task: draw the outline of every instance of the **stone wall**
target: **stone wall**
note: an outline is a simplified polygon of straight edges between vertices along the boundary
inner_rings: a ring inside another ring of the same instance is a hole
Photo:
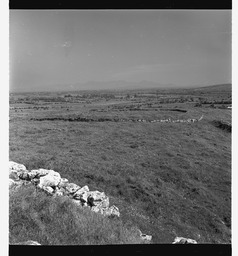
[[[66,179],[61,177],[61,175],[53,170],[42,169],[42,168],[30,171],[26,169],[24,165],[9,161],[9,189],[16,189],[28,183],[32,183],[39,189],[44,190],[48,194],[54,196],[67,196],[77,205],[85,207],[89,207],[92,211],[108,216],[120,216],[119,209],[115,205],[109,206],[109,198],[104,192],[94,191],[90,191],[88,186],[86,185],[82,187],[78,186],[77,184],[71,183]]]
[[[104,192],[94,191],[90,191],[88,186],[86,185],[82,187],[76,184],[69,182],[66,178],[62,178],[61,175],[53,170],[43,169],[42,168],[29,171],[24,165],[15,162],[11,161],[9,163],[9,190],[16,189],[22,186],[32,183],[35,187],[44,191],[48,194],[54,197],[59,196],[67,196],[77,205],[81,207],[89,207],[93,211],[97,213],[101,214],[105,216],[114,216],[119,217],[120,215],[119,209],[115,205],[109,206],[109,198]],[[191,239],[180,237],[176,237],[173,244],[196,244],[197,242]],[[144,234],[138,229],[138,231],[142,240],[150,241],[152,240],[152,236]],[[25,242],[17,243],[15,244],[28,245],[41,245],[35,241],[30,240]]]

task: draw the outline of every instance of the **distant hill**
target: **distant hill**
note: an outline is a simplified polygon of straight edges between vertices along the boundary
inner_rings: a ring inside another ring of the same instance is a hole
[[[166,84],[158,83],[150,81],[145,81],[145,80],[138,82],[131,82],[120,80],[116,81],[91,81],[84,83],[78,83],[72,84],[69,86],[64,86],[73,90],[115,90],[138,89],[142,89],[159,88],[163,89],[170,88],[176,88],[176,85],[172,84]]]
[[[220,84],[216,85],[204,86],[198,88],[194,88],[194,90],[210,91],[231,91],[232,89],[232,85],[230,84]]]
[[[144,80],[139,82],[131,82],[120,80],[117,81],[89,81],[84,83],[62,84],[43,85],[36,87],[28,88],[30,87],[18,88],[10,89],[10,92],[17,92],[21,93],[30,92],[46,92],[69,91],[93,90],[125,90],[148,89],[182,89],[203,90],[214,91],[212,90],[219,91],[231,91],[231,84],[223,84],[207,86],[191,85],[192,86],[184,85],[177,85],[169,83],[162,83]]]

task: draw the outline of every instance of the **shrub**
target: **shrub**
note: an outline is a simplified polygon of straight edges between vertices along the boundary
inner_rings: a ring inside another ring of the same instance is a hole
[[[97,213],[92,212],[90,209],[81,207],[76,205],[67,197],[53,197],[46,194],[42,191],[36,190],[35,186],[23,186],[15,190],[10,191],[9,210],[9,244],[31,240],[37,241],[43,245],[87,245],[110,244],[132,244],[143,243],[139,236],[139,232],[135,232],[135,228],[129,226],[116,217],[106,217]]]
[[[231,123],[226,122],[217,120],[214,120],[212,121],[213,125],[214,125],[219,128],[228,132],[231,132],[232,128],[232,127]]]

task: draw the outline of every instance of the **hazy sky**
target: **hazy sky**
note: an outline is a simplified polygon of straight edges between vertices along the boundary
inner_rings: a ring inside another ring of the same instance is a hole
[[[146,80],[161,83],[170,83],[182,85],[227,83],[231,82],[231,11],[187,10],[157,10],[145,11],[134,10],[130,11],[122,10],[118,11],[52,10],[48,11],[42,10],[10,10],[10,89],[27,90],[46,87],[53,88],[58,84],[66,84],[93,81],[109,81],[114,80],[137,81]]]

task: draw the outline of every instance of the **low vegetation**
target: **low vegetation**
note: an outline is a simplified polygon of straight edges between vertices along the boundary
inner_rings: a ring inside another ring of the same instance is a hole
[[[117,217],[111,218],[92,212],[90,209],[84,208],[74,204],[68,197],[53,197],[45,194],[44,192],[36,190],[34,186],[30,185],[31,186],[23,186],[14,191],[13,189],[10,194],[9,207],[9,216],[10,220],[9,229],[9,240],[10,244],[22,242],[29,240],[34,240],[44,245],[88,245],[111,244],[139,244],[143,242],[139,236],[138,230],[124,223]]]

